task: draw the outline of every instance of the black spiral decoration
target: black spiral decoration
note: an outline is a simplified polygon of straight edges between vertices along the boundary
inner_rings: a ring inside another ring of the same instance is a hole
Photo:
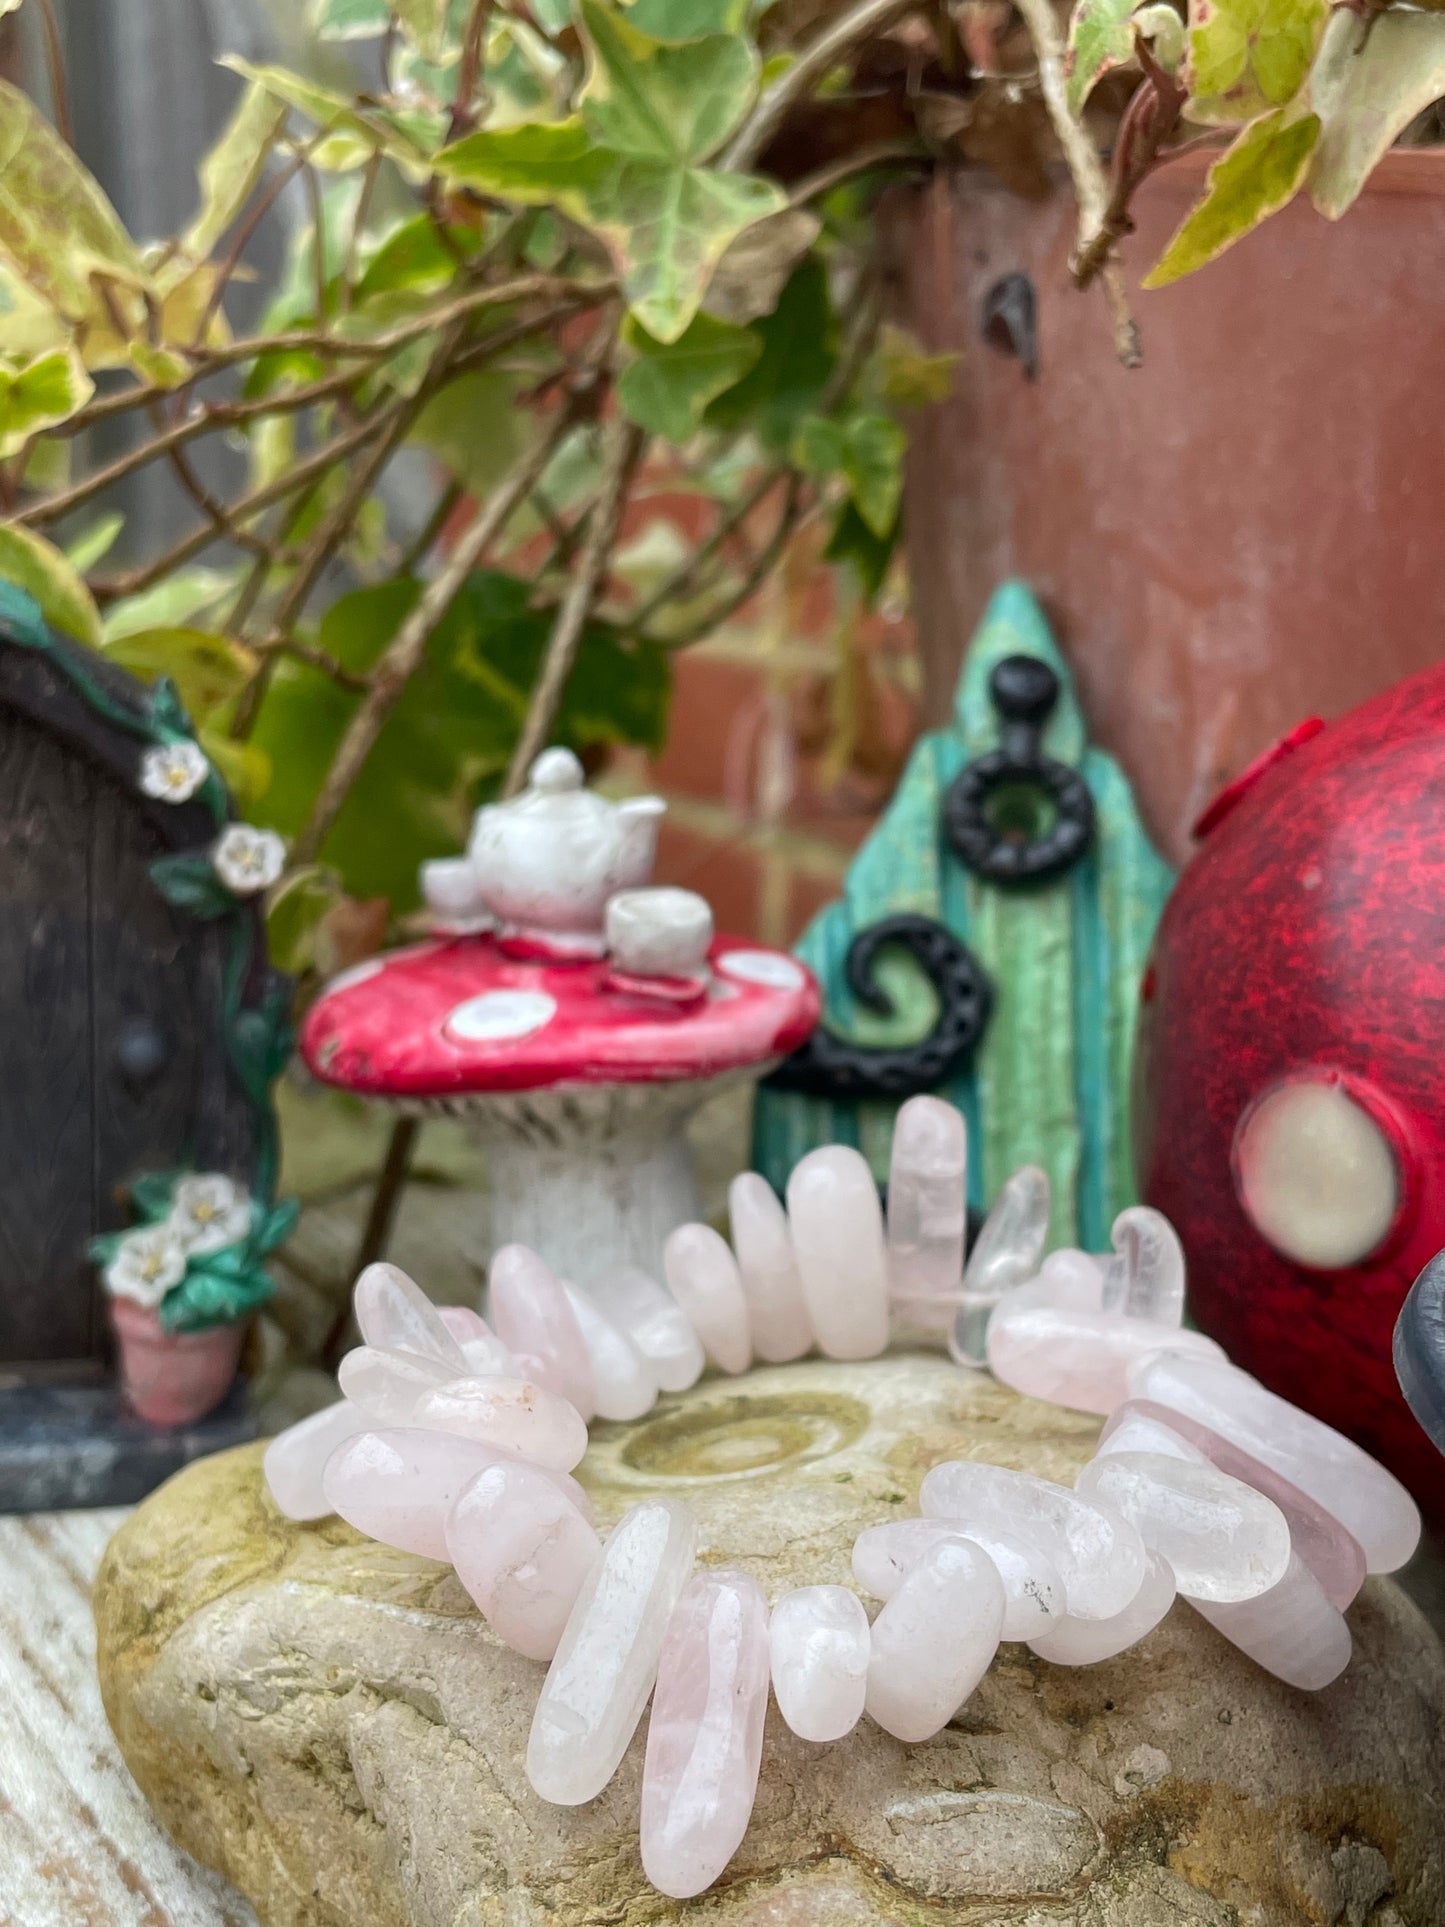
[[[940,1014],[932,1032],[917,1042],[896,1046],[870,1046],[846,1040],[821,1027],[765,1081],[771,1088],[842,1101],[876,1097],[899,1099],[935,1090],[972,1055],[985,1032],[992,1006],[993,986],[965,944],[934,919],[917,913],[897,913],[870,926],[853,938],[844,963],[850,991],[865,1008],[885,1016],[893,1014],[893,1002],[873,978],[878,953],[889,945],[904,948],[922,968],[937,996]]]

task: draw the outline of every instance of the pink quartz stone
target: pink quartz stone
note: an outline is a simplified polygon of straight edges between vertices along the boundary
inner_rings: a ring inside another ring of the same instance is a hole
[[[874,1597],[887,1601],[921,1558],[943,1539],[958,1536],[982,1547],[996,1566],[1005,1589],[1005,1611],[1000,1638],[1011,1641],[1030,1640],[1067,1612],[1067,1591],[1055,1565],[1039,1547],[1017,1533],[997,1531],[956,1521],[912,1518],[887,1521],[860,1532],[853,1546],[852,1567],[857,1584]]]
[[[393,1428],[362,1433],[336,1448],[324,1469],[322,1482],[329,1507],[366,1536],[399,1549],[443,1562],[449,1559],[445,1529],[447,1516],[464,1486],[499,1458],[493,1450],[446,1434],[412,1428]]]
[[[1193,1599],[1188,1602],[1219,1632],[1263,1668],[1297,1689],[1312,1691],[1324,1689],[1344,1672],[1352,1653],[1352,1639],[1346,1620],[1328,1600],[1318,1581],[1299,1558],[1293,1558],[1282,1581],[1270,1591],[1247,1602],[1224,1604]]]
[[[766,1362],[788,1362],[805,1355],[813,1346],[813,1331],[805,1308],[786,1212],[767,1180],[754,1171],[738,1175],[728,1188],[730,1227],[748,1310],[753,1350]]]
[[[409,1423],[420,1399],[428,1391],[442,1387],[466,1367],[449,1365],[430,1355],[406,1352],[387,1352],[368,1346],[356,1347],[342,1359],[337,1378],[343,1393],[377,1425],[404,1425]]]
[[[1078,1666],[1100,1663],[1132,1647],[1162,1621],[1175,1601],[1177,1589],[1172,1569],[1158,1554],[1150,1554],[1145,1575],[1135,1595],[1121,1611],[1105,1619],[1088,1620],[1066,1615],[1027,1643],[1038,1656],[1056,1665]]]
[[[952,1324],[962,1292],[966,1222],[967,1136],[963,1116],[954,1105],[925,1094],[907,1100],[898,1111],[893,1133],[888,1194],[887,1228],[890,1310],[895,1322],[929,1330],[944,1330]]]
[[[1129,1395],[1129,1370],[1139,1361],[1166,1346],[1223,1361],[1222,1348],[1202,1334],[1171,1329],[1146,1319],[1031,1302],[1032,1287],[1026,1286],[1008,1295],[994,1312],[987,1334],[988,1362],[997,1379],[1016,1390],[1048,1402],[1099,1414],[1108,1414]]]
[[[680,1226],[667,1237],[663,1252],[664,1272],[669,1290],[688,1318],[712,1361],[727,1373],[738,1374],[747,1369],[752,1355],[750,1320],[738,1265],[725,1240],[707,1225],[692,1223]]]
[[[542,1466],[567,1472],[581,1460],[588,1443],[587,1427],[570,1403],[524,1380],[496,1377],[481,1379],[457,1379],[428,1391],[417,1403],[413,1416],[414,1425],[463,1437]]]
[[[1399,1481],[1373,1458],[1341,1434],[1266,1389],[1259,1382],[1223,1359],[1187,1355],[1172,1349],[1139,1361],[1130,1375],[1130,1394],[1174,1409],[1205,1424],[1269,1466],[1331,1512],[1362,1546],[1370,1572],[1392,1572],[1409,1560],[1419,1540],[1421,1524],[1418,1508]]]
[[[1115,1256],[1104,1263],[1104,1309],[1146,1319],[1177,1329],[1182,1323],[1185,1300],[1185,1259],[1177,1233],[1164,1215],[1148,1206],[1131,1206],[1117,1215],[1110,1234]]]
[[[848,1587],[815,1584],[788,1591],[774,1604],[769,1630],[772,1683],[779,1710],[789,1727],[800,1737],[815,1742],[833,1742],[850,1732],[863,1714],[870,1649],[870,1625],[862,1602]]]
[[[1024,1166],[1004,1182],[967,1258],[960,1303],[950,1332],[949,1349],[956,1363],[976,1368],[986,1364],[986,1331],[992,1312],[1004,1294],[1036,1274],[1046,1240],[1050,1210],[1050,1187],[1047,1175],[1039,1166]]]
[[[623,1329],[652,1368],[661,1392],[676,1392],[690,1388],[705,1369],[706,1355],[693,1327],[671,1293],[639,1267],[623,1265],[589,1281],[586,1293],[614,1323]]]
[[[1343,1613],[1356,1597],[1367,1573],[1363,1547],[1333,1514],[1295,1484],[1221,1434],[1188,1415],[1148,1401],[1131,1399],[1117,1409],[1105,1426],[1099,1451],[1134,1450],[1169,1451],[1171,1439],[1176,1450],[1205,1460],[1271,1499],[1286,1517],[1293,1550],[1316,1576],[1332,1604]]]
[[[366,1345],[387,1352],[405,1351],[431,1356],[460,1373],[464,1364],[459,1344],[437,1309],[408,1275],[388,1262],[369,1264],[356,1280],[353,1299],[356,1318]]]
[[[436,1309],[438,1316],[458,1345],[464,1346],[468,1340],[494,1337],[492,1330],[480,1313],[468,1306],[454,1305],[437,1305]]]
[[[466,1306],[438,1306],[437,1311],[461,1348],[465,1363],[465,1375],[475,1377],[498,1375],[529,1377],[532,1373],[519,1368],[515,1355],[497,1338],[480,1314]]]
[[[498,1462],[483,1469],[462,1490],[445,1522],[445,1549],[463,1585],[499,1637],[527,1658],[550,1662],[584,1581],[601,1552],[601,1540],[581,1510],[541,1471],[521,1462]]]
[[[658,1383],[655,1371],[626,1332],[599,1308],[589,1295],[569,1285],[563,1286],[587,1348],[595,1387],[596,1416],[604,1421],[627,1422],[643,1416],[656,1403]]]
[[[1260,1596],[1282,1580],[1291,1558],[1290,1533],[1284,1515],[1270,1499],[1212,1465],[1149,1452],[1118,1453],[1096,1458],[1081,1469],[1074,1489],[1110,1505],[1136,1527],[1149,1550],[1168,1561],[1180,1591],[1190,1597],[1232,1604]]]
[[[769,1613],[757,1581],[739,1572],[713,1571],[697,1574],[683,1590],[669,1621],[659,1662],[647,1741],[641,1800],[640,1844],[643,1869],[654,1888],[673,1899],[687,1899],[704,1891],[721,1875],[741,1843],[753,1810],[760,1768],[769,1682]]]
[[[881,1212],[876,1184],[865,1158],[850,1146],[828,1145],[808,1153],[795,1165],[787,1184],[788,1216],[804,1299],[819,1348],[826,1356],[853,1361],[878,1355],[888,1343],[888,1278]]]
[[[505,1245],[493,1256],[489,1269],[489,1305],[492,1323],[499,1338],[515,1354],[534,1354],[546,1363],[552,1383],[544,1388],[557,1391],[571,1403],[586,1423],[596,1412],[595,1384],[587,1348],[563,1285],[542,1258],[523,1245]]]
[[[962,1538],[948,1538],[935,1545],[909,1572],[873,1622],[866,1699],[867,1712],[884,1729],[906,1743],[920,1743],[941,1731],[973,1691],[997,1652],[1005,1607],[1004,1583],[983,1549]]]
[[[352,1402],[344,1398],[303,1419],[269,1441],[263,1459],[263,1475],[277,1505],[287,1517],[297,1520],[313,1520],[330,1514],[333,1508],[324,1491],[322,1479],[326,1463],[340,1444],[368,1429],[373,1421]]]
[[[1110,1506],[1033,1475],[980,1462],[955,1460],[942,1462],[927,1473],[920,1490],[920,1508],[928,1518],[954,1520],[985,1535],[1016,1534],[1033,1543],[1048,1557],[1064,1582],[1070,1615],[1099,1620],[1120,1612],[1138,1592],[1149,1558],[1137,1530]]]

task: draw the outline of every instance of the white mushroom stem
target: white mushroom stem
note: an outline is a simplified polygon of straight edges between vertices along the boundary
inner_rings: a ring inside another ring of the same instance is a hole
[[[490,1213],[483,1258],[507,1243],[520,1243],[540,1253],[559,1275],[580,1286],[622,1265],[636,1265],[656,1279],[662,1276],[662,1247],[671,1230],[703,1216],[687,1128],[690,1118],[702,1103],[736,1082],[751,1082],[772,1067],[766,1062],[706,1078],[657,1083],[558,1087],[521,1093],[470,1096],[426,1105],[458,1116],[483,1149],[486,1162]]]

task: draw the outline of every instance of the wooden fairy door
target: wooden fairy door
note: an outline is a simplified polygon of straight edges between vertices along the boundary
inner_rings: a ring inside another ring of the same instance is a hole
[[[171,1168],[244,1169],[251,1123],[228,1074],[220,1028],[221,958],[215,929],[172,911],[147,869],[188,827],[177,811],[160,819],[125,778],[138,753],[134,741],[101,729],[77,708],[72,689],[46,665],[19,651],[0,651],[0,1380],[79,1380],[103,1374],[110,1347],[102,1294],[85,1246],[92,1235],[127,1223],[127,1184],[142,1172]]]

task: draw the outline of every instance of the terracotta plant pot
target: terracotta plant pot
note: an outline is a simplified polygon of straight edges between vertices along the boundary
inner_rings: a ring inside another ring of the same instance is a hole
[[[219,1406],[235,1379],[247,1326],[245,1320],[196,1332],[168,1333],[162,1327],[157,1312],[127,1299],[111,1299],[110,1312],[119,1347],[120,1381],[125,1400],[137,1415],[153,1425],[176,1429],[194,1423]]]
[[[1438,658],[1445,575],[1438,488],[1438,344],[1445,321],[1445,148],[1390,152],[1348,216],[1330,224],[1300,198],[1195,277],[1132,297],[1145,359],[1136,372],[1118,365],[1102,294],[1074,290],[1066,268],[1078,217],[1066,182],[1041,203],[1022,200],[980,169],[947,174],[890,204],[899,314],[929,349],[959,352],[951,399],[912,416],[907,516],[928,725],[946,719],[964,644],[999,581],[1019,574],[1040,594],[1070,661],[1093,734],[1124,763],[1158,843],[1176,863],[1189,853],[1189,826],[1219,787],[1304,716],[1336,716]],[[1210,155],[1195,152],[1155,174],[1135,201],[1139,231],[1123,245],[1128,281],[1137,285],[1198,192]],[[1009,275],[1027,276],[1036,302],[1037,375],[979,338],[986,297]]]

